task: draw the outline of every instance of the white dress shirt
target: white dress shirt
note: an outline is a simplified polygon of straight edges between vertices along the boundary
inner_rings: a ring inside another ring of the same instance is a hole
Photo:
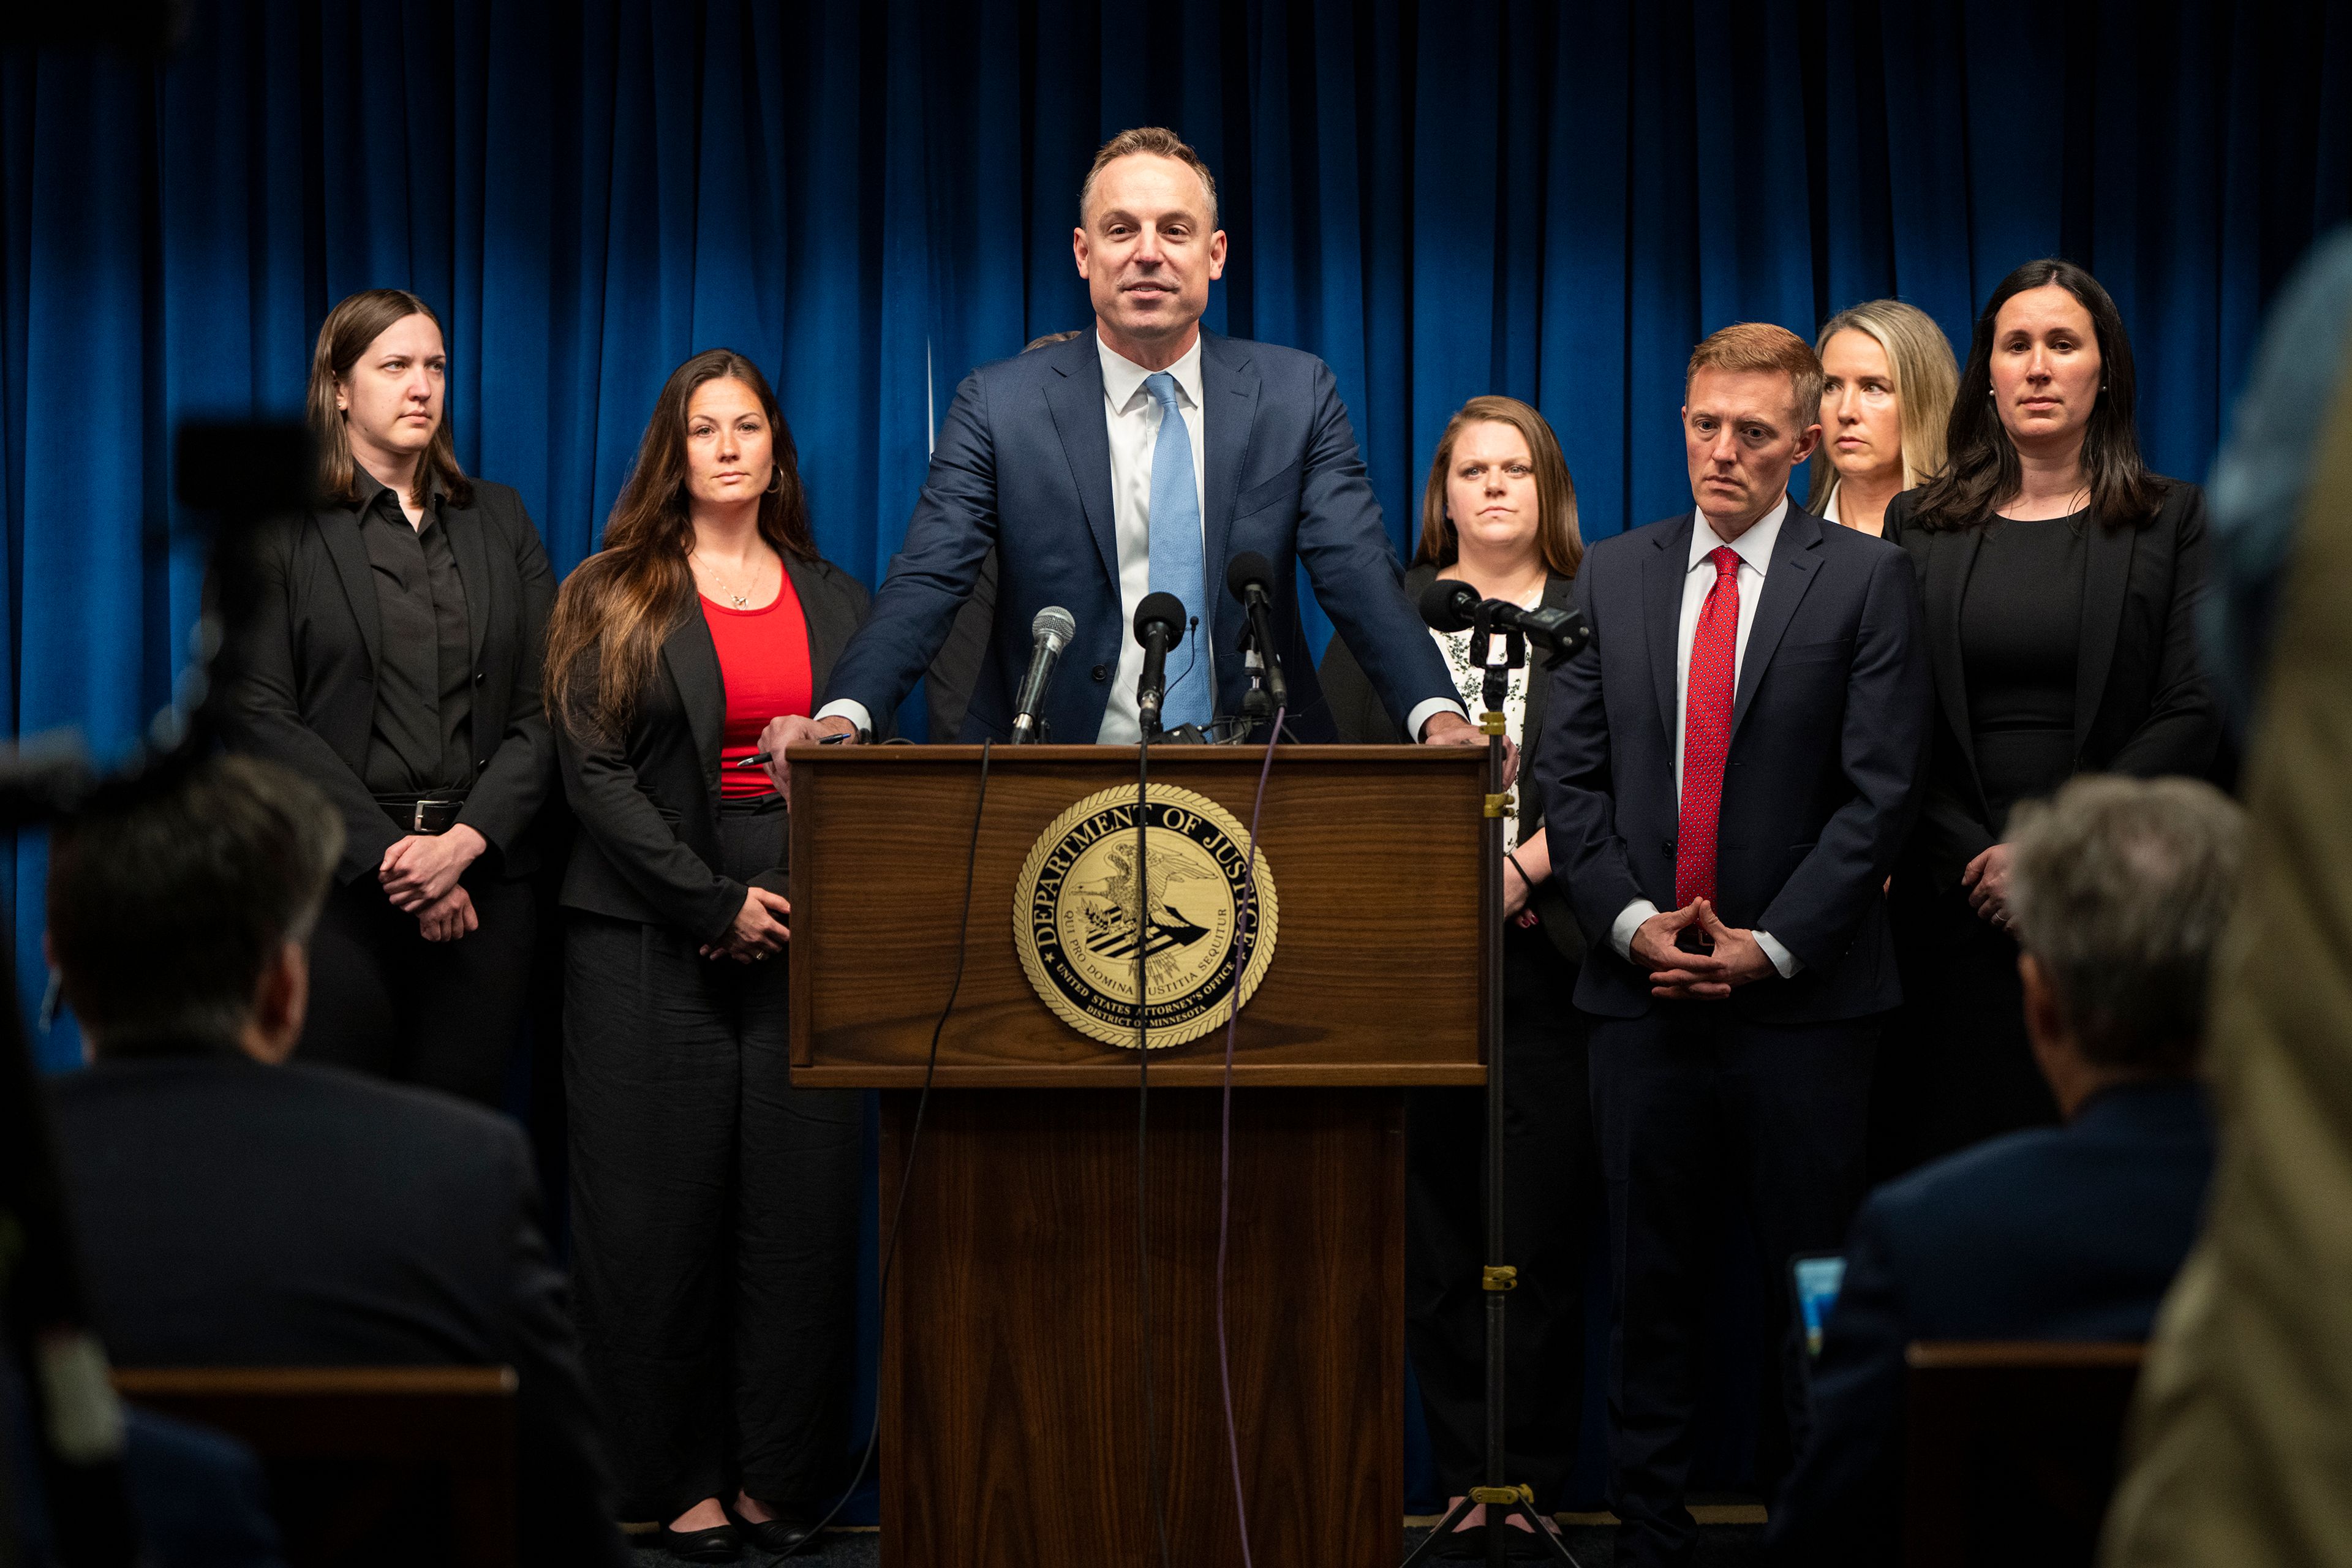
[[[1135,743],[1141,736],[1137,690],[1145,652],[1132,632],[1134,614],[1150,590],[1150,498],[1153,464],[1162,416],[1161,405],[1143,386],[1150,372],[1112,350],[1095,334],[1104,387],[1120,603],[1120,653],[1097,739],[1101,743]],[[1178,402],[1191,443],[1198,512],[1205,529],[1205,432],[1202,374],[1202,341],[1197,332],[1192,344],[1168,370],[1176,384]],[[1192,595],[1181,595],[1189,616],[1199,618],[1168,658],[1167,683],[1171,688],[1194,660],[1201,661],[1214,704],[1213,602],[1192,603]],[[1204,578],[1220,563],[1207,563],[1203,539]],[[1211,585],[1204,582],[1197,595],[1205,599]]]
[[[1678,803],[1684,784],[1686,701],[1692,645],[1704,605],[1717,580],[1711,552],[1725,545],[1703,513],[1696,511],[1676,631],[1675,787]],[[1735,574],[1739,597],[1733,673],[1735,692],[1744,668],[1745,655],[1771,555],[1790,505],[1785,492],[1778,506],[1728,544],[1739,557]],[[1611,942],[1622,957],[1632,960],[1631,942],[1642,924],[1660,912],[1653,901],[1638,898],[1628,904],[1612,925]],[[1798,959],[1768,932],[1759,930],[1752,934],[1782,978],[1791,977],[1800,966]]]

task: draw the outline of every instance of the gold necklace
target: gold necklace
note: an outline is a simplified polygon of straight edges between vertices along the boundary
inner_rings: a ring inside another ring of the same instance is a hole
[[[714,579],[718,579],[720,589],[731,602],[732,607],[740,610],[749,608],[750,591],[738,592],[730,580],[720,578],[715,564],[710,563],[704,563],[704,568]],[[755,590],[759,584],[758,569],[756,565],[751,587]],[[698,552],[695,552],[694,559],[699,559]]]

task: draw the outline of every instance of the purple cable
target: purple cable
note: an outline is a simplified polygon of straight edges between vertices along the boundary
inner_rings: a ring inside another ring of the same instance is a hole
[[[1258,826],[1276,747],[1282,733],[1286,709],[1276,710],[1254,803],[1244,858],[1250,938],[1250,949],[1239,952],[1238,923],[1233,1009],[1229,1016],[1223,1067],[1221,1136],[1220,1213],[1216,1275],[1216,1322],[1219,1367],[1244,1568],[1253,1568],[1230,1374],[1225,1306],[1225,1283],[1231,1192],[1231,1111],[1234,1063],[1243,975],[1256,939],[1257,910],[1255,878]]]

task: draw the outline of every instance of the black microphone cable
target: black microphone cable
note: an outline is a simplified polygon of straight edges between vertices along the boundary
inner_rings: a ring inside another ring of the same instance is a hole
[[[969,921],[976,867],[977,847],[984,808],[992,740],[983,740],[972,826],[967,853],[966,879],[952,978],[948,996],[935,1023],[902,1169],[901,1181],[883,1243],[878,1297],[881,1310],[887,1319],[890,1278],[929,1100],[933,1086],[941,1035],[956,1002],[965,968],[969,940]],[[808,1538],[813,1543],[859,1489],[877,1453],[882,1411],[881,1381],[877,1374],[876,1406],[869,1436],[857,1468],[842,1495],[810,1530]]]
[[[1150,896],[1148,870],[1149,764],[1150,737],[1139,737],[1137,827],[1136,1030],[1138,1057],[1137,1191],[1139,1348],[1148,1492],[1156,1529],[1161,1568],[1172,1568],[1161,1476],[1158,1461],[1151,1321],[1148,1190],[1149,1100],[1148,963],[1150,953]]]

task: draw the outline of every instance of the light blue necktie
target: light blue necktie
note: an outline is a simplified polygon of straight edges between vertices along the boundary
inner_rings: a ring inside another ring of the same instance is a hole
[[[1161,416],[1152,462],[1149,513],[1150,591],[1171,593],[1184,604],[1188,618],[1198,616],[1202,626],[1188,629],[1185,644],[1171,653],[1161,724],[1171,731],[1186,723],[1207,725],[1213,716],[1210,652],[1198,639],[1213,619],[1207,612],[1202,522],[1190,436],[1177,402],[1177,384],[1164,370],[1148,375],[1143,386],[1160,406]]]

